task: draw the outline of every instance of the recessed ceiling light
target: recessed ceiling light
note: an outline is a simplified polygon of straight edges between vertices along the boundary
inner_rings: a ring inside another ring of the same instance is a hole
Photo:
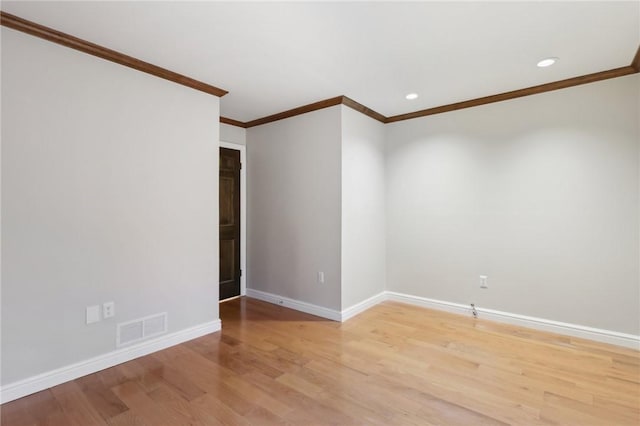
[[[409,100],[413,100],[418,98],[418,94],[414,93],[410,93],[406,95],[406,99]]]
[[[539,67],[548,67],[554,64],[558,59],[557,57],[548,57],[550,58],[546,58],[538,62],[537,65]]]

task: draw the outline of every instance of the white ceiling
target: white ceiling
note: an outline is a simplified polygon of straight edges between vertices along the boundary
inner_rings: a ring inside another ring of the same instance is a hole
[[[288,3],[190,2],[2,2],[2,10],[113,49],[230,91],[221,101],[221,115],[238,120],[247,121],[334,96],[345,95],[387,116],[394,115],[629,65],[640,43],[640,2],[447,2],[371,2],[331,3],[292,2]],[[561,61],[549,68],[536,68],[536,61],[549,56],[559,57]],[[403,97],[410,92],[420,93],[418,100],[408,101]]]

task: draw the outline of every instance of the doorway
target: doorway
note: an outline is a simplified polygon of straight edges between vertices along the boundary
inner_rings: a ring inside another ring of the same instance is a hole
[[[219,276],[219,299],[224,300],[241,295],[241,278],[242,274],[241,259],[241,167],[241,151],[221,146],[219,154]]]

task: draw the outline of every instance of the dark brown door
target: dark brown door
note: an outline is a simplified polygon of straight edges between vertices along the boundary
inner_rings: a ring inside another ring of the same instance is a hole
[[[220,300],[240,295],[240,278],[241,274],[240,261],[240,151],[220,147],[219,190],[219,231],[220,271],[219,276]]]

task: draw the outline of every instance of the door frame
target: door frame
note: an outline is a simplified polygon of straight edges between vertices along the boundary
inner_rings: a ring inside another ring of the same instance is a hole
[[[246,154],[246,146],[240,144],[219,140],[219,147],[240,151],[240,160],[241,164],[240,177],[240,243],[241,247],[240,254],[240,267],[242,271],[242,274],[240,278],[240,296],[246,296],[246,279],[247,275],[246,254],[246,237],[247,233],[246,208],[246,171],[247,167]]]

